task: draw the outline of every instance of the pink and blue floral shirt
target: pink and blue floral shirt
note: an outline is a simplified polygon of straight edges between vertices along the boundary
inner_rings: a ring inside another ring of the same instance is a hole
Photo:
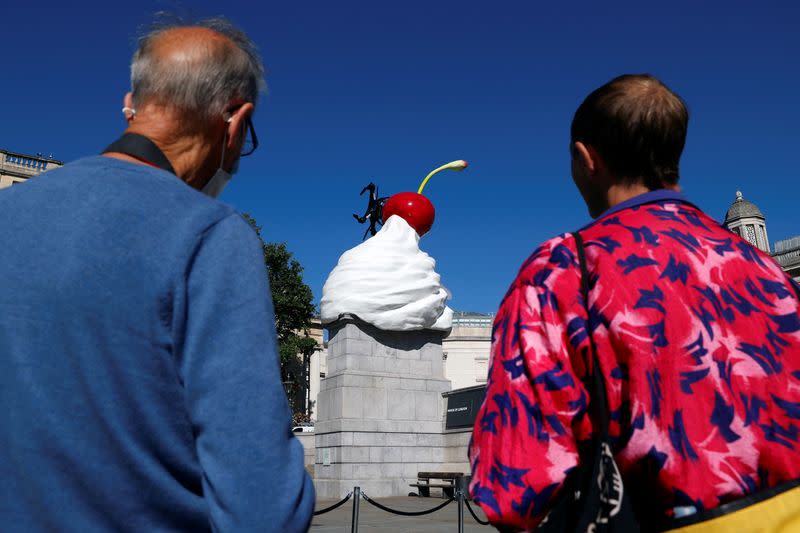
[[[591,331],[607,388],[615,456],[635,505],[647,507],[647,512],[669,517],[677,509],[705,510],[800,476],[800,318],[795,287],[773,259],[720,225],[677,193],[664,190],[648,193],[618,205],[582,230],[590,276],[589,317],[580,296],[580,274],[574,238],[568,233],[545,242],[526,260],[505,296],[495,320],[486,396],[478,415],[469,452],[473,475],[470,491],[492,522],[516,530],[531,530],[543,519],[569,472],[578,462],[577,444],[590,438],[593,428],[587,409],[590,388],[583,383]]]

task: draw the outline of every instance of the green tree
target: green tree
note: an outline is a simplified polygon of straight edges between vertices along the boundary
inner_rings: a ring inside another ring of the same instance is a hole
[[[305,393],[308,381],[309,358],[314,352],[318,343],[307,334],[316,309],[313,303],[313,293],[303,280],[303,268],[287,248],[285,243],[265,243],[261,233],[261,228],[252,216],[243,213],[244,218],[253,228],[262,242],[264,260],[267,267],[272,299],[275,313],[275,321],[280,359],[281,375],[293,413],[307,413],[308,406],[305,401]]]

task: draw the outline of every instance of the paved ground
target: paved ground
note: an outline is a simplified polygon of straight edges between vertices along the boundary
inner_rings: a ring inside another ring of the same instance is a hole
[[[363,533],[387,532],[392,533],[457,533],[457,502],[454,501],[439,511],[421,517],[410,517],[394,515],[377,508],[362,499],[360,505],[358,532]],[[311,533],[350,532],[353,506],[352,499],[334,511],[314,517],[311,528]],[[427,498],[415,497],[394,497],[392,498],[375,498],[379,503],[394,509],[409,511],[418,511],[432,508],[446,501],[436,497]],[[464,531],[474,533],[487,533],[495,530],[489,526],[480,526],[464,507]],[[317,509],[322,509],[336,502],[330,501],[317,501]],[[471,503],[477,515],[484,521],[485,516],[475,503]]]

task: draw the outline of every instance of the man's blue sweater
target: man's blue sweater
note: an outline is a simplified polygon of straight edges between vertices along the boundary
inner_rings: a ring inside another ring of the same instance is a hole
[[[306,531],[314,506],[314,488],[303,467],[303,449],[291,433],[290,415],[280,378],[272,306],[260,243],[255,233],[235,210],[192,189],[171,174],[158,169],[99,156],[78,161],[0,192],[0,531]]]

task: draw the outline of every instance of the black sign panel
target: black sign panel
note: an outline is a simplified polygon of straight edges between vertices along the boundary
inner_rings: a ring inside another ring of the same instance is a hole
[[[447,396],[446,429],[466,428],[474,425],[478,410],[482,404],[485,393],[485,387],[481,386],[479,387],[472,387],[451,391]]]

